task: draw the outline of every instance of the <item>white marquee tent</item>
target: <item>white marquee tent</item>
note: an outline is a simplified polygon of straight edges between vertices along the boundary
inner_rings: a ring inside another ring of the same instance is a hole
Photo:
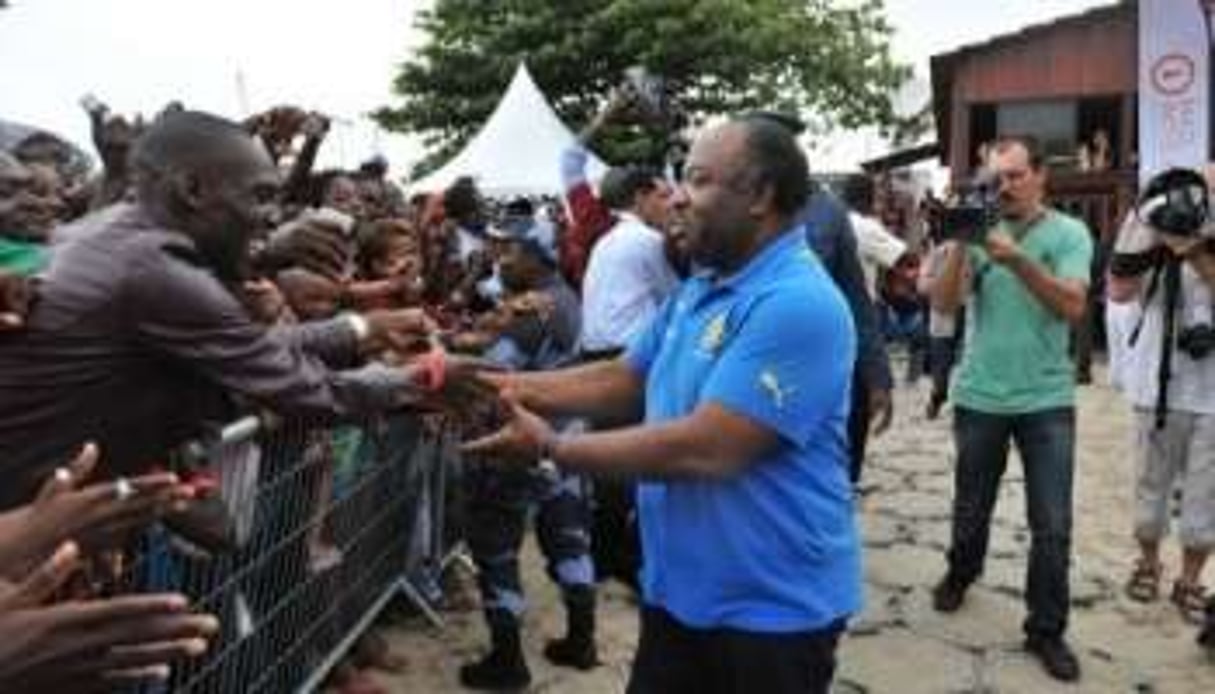
[[[521,62],[505,94],[486,123],[459,154],[437,171],[408,185],[411,192],[430,192],[444,189],[460,176],[473,176],[483,194],[493,197],[506,197],[514,195],[561,195],[563,191],[560,173],[560,154],[575,141],[575,136],[560,120],[536,85],[525,65]],[[593,181],[601,177],[607,166],[592,153],[587,165],[587,177]]]

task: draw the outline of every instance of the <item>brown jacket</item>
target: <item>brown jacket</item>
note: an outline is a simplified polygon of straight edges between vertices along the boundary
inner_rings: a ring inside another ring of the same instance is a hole
[[[346,419],[406,404],[414,393],[409,372],[374,364],[351,370],[358,363],[357,340],[349,322],[343,319],[271,329],[253,321],[239,302],[207,268],[186,235],[154,226],[137,205],[116,205],[61,230],[24,331],[0,335],[0,510],[28,501],[54,467],[66,461],[88,439],[101,446],[103,470],[109,474],[133,474],[163,461],[169,450],[199,433],[199,423],[233,416],[229,395],[234,393],[287,417]]]

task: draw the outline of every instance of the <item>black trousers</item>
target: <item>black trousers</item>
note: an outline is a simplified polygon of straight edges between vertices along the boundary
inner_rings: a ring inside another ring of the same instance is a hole
[[[868,379],[861,372],[859,368],[853,372],[851,391],[852,400],[847,425],[849,441],[850,469],[850,480],[855,485],[860,482],[864,460],[866,455],[870,424],[870,403]]]
[[[642,554],[636,507],[636,480],[616,477],[602,477],[593,480],[592,520],[591,524],[592,552],[597,581],[616,578],[638,593]],[[581,353],[580,360],[585,363],[617,359],[625,350],[618,348]],[[624,426],[626,422],[600,423],[591,422],[592,430],[602,430],[616,426]]]
[[[663,609],[643,607],[641,615],[641,634],[626,694],[825,694],[829,691],[835,668],[835,652],[844,624],[842,620],[821,631],[786,634],[764,634],[731,629],[692,629],[680,623]]]

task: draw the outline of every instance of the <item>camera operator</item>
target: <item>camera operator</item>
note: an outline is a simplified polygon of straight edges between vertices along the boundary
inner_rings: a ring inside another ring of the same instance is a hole
[[[995,144],[992,170],[999,182],[999,222],[969,242],[956,241],[931,292],[933,308],[953,315],[967,302],[966,339],[951,397],[954,402],[954,434],[957,451],[951,546],[948,556],[948,572],[934,590],[933,601],[936,610],[951,613],[961,607],[967,589],[981,574],[988,544],[991,520],[1011,441],[1015,441],[1023,463],[1028,517],[1032,537],[1025,594],[1029,615],[1024,625],[1027,647],[1052,677],[1069,682],[1080,677],[1079,663],[1063,638],[1068,619],[1072,492],[1075,438],[1074,371],[1068,357],[1069,328],[1084,317],[1092,247],[1091,236],[1082,222],[1044,205],[1046,174],[1038,144],[1030,137],[1003,137]]]
[[[1180,575],[1173,584],[1170,598],[1189,622],[1203,621],[1204,591],[1199,579],[1215,540],[1215,399],[1215,330],[1212,325],[1215,296],[1215,230],[1209,222],[1208,183],[1197,172],[1174,169],[1155,177],[1144,189],[1138,210],[1130,214],[1118,235],[1108,280],[1108,300],[1118,304],[1138,304],[1142,310],[1126,344],[1129,365],[1123,374],[1124,391],[1135,409],[1134,441],[1136,466],[1134,532],[1141,551],[1125,589],[1130,598],[1144,603],[1158,598],[1162,573],[1160,541],[1167,532],[1170,495],[1177,481],[1182,489],[1179,534],[1182,550]]]

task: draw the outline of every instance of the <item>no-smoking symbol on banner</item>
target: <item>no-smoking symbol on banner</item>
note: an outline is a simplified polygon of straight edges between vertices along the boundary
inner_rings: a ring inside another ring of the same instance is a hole
[[[1194,61],[1190,56],[1175,53],[1161,56],[1153,65],[1151,71],[1151,80],[1154,87],[1158,92],[1168,96],[1175,96],[1185,93],[1194,84],[1196,69]]]

